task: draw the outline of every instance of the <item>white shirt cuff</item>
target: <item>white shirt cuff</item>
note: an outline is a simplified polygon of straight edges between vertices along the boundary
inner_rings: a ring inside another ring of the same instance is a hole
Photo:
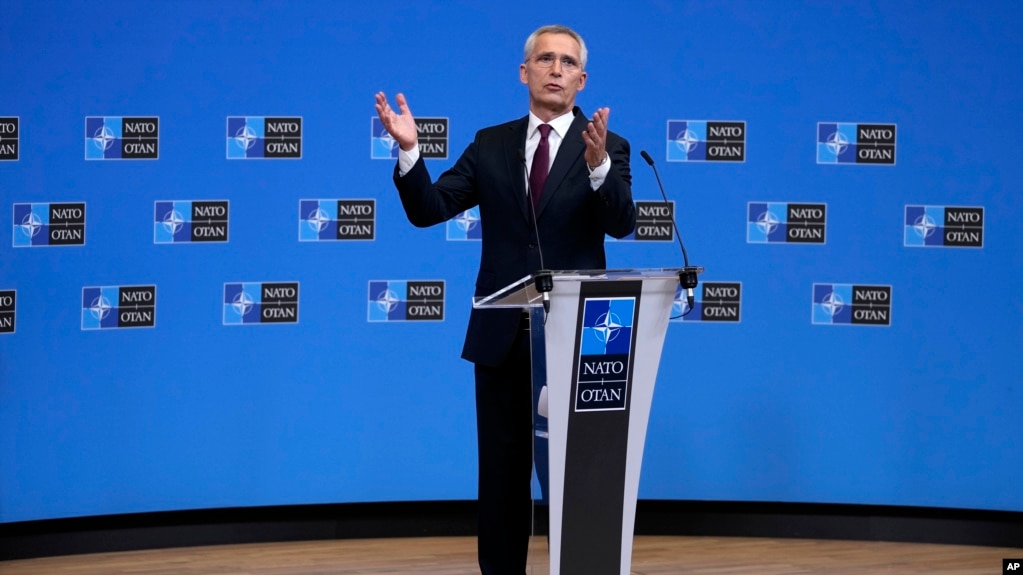
[[[398,167],[399,177],[405,176],[413,167],[418,160],[420,156],[418,145],[408,152],[399,147],[398,160]]]
[[[589,176],[591,188],[595,190],[599,189],[603,184],[610,170],[610,158],[605,151],[605,158],[603,162],[594,169],[590,170]]]

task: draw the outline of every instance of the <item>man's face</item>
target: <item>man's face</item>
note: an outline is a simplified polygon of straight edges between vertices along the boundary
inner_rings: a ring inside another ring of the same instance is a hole
[[[569,34],[547,33],[537,37],[533,51],[528,60],[520,66],[520,81],[528,86],[530,97],[530,108],[537,116],[546,121],[571,110],[574,105],[576,93],[585,87],[586,72],[582,70],[579,44]]]

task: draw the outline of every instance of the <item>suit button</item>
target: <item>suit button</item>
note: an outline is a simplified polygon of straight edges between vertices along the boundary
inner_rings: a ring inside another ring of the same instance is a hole
[[[528,249],[535,249],[535,244],[531,243],[527,245]]]

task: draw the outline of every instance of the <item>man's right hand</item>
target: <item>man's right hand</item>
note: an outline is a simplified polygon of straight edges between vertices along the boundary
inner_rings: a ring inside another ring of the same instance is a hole
[[[379,91],[375,96],[376,102],[375,106],[379,117],[385,128],[391,136],[398,144],[402,150],[409,151],[417,147],[417,130],[415,122],[403,94],[399,92],[396,97],[398,108],[400,113],[396,113],[390,106],[384,93]]]

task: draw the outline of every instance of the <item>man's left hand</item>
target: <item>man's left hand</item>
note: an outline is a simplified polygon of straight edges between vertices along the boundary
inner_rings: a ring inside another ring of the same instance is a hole
[[[586,129],[583,133],[583,138],[586,145],[585,158],[588,165],[591,170],[601,165],[605,160],[607,156],[605,146],[606,142],[609,108],[605,107],[599,109],[593,114],[592,121],[589,122]]]

